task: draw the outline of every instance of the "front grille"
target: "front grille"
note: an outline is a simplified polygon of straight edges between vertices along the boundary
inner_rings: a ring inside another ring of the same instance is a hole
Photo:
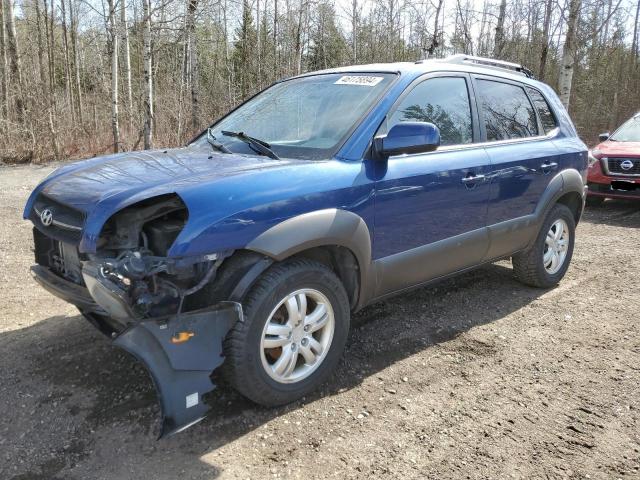
[[[33,229],[34,239],[34,246],[35,260],[37,264],[50,268],[56,274],[64,278],[80,285],[84,284],[81,271],[82,267],[78,250],[76,246],[56,240],[44,234],[36,228]]]
[[[640,158],[628,158],[612,157],[608,157],[606,160],[607,168],[608,172],[613,174],[632,175],[640,175]],[[625,169],[622,165],[626,162],[630,162],[633,164],[631,168]]]
[[[56,240],[76,245],[80,241],[85,217],[84,213],[63,204],[50,198],[43,194],[39,194],[36,199],[30,214],[30,219],[39,230],[46,235]],[[42,222],[41,214],[48,210],[51,214],[51,224],[47,226]]]

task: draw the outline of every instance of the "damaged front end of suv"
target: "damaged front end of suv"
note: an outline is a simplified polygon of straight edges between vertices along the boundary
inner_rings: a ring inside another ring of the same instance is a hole
[[[157,390],[163,414],[161,436],[173,434],[201,420],[208,410],[202,396],[215,388],[210,378],[213,371],[223,363],[222,342],[232,325],[243,318],[241,303],[221,297],[214,289],[223,263],[233,254],[232,250],[203,255],[183,256],[169,256],[168,251],[188,220],[188,208],[177,194],[167,194],[147,199],[119,210],[103,224],[92,253],[81,253],[78,245],[86,213],[58,202],[44,193],[38,193],[28,205],[25,214],[34,224],[36,266],[32,267],[33,277],[48,291],[77,306],[87,319],[112,339],[114,344],[133,355],[147,367]]]

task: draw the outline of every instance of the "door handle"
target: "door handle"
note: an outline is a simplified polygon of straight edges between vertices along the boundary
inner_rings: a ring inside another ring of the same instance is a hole
[[[479,174],[481,175],[475,175],[469,174],[468,176],[461,178],[461,182],[466,185],[470,185],[478,183],[484,182],[486,178],[485,175]]]
[[[548,173],[558,168],[558,164],[555,162],[546,162],[541,165],[541,169],[544,173]]]

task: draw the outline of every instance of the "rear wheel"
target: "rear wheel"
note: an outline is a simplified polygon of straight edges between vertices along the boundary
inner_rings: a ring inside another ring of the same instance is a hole
[[[307,260],[294,260],[273,266],[262,275],[243,301],[244,321],[236,324],[225,341],[225,374],[231,383],[240,393],[259,404],[270,406],[288,403],[308,394],[322,383],[336,366],[346,343],[349,327],[350,308],[346,292],[341,282],[331,270],[319,263]]]
[[[574,246],[575,222],[573,214],[569,208],[562,204],[556,204],[549,212],[533,245],[528,249],[513,256],[512,261],[515,275],[523,283],[537,287],[546,288],[556,285],[564,276],[570,263]]]

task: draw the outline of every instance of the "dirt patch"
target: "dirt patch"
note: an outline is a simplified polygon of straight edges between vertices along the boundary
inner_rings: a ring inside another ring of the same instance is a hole
[[[0,479],[186,479],[291,477],[398,478],[640,478],[640,335],[638,323],[640,204],[610,202],[586,213],[579,227],[573,264],[561,286],[547,291],[524,287],[514,280],[508,261],[491,265],[430,288],[421,289],[372,306],[357,314],[347,351],[335,375],[317,394],[289,406],[275,409],[256,407],[224,385],[212,394],[213,412],[203,423],[168,440],[156,441],[158,406],[148,374],[130,357],[114,348],[70,307],[37,287],[27,272],[32,261],[30,224],[21,220],[21,210],[31,189],[52,168],[23,166],[0,169],[0,353]]]

